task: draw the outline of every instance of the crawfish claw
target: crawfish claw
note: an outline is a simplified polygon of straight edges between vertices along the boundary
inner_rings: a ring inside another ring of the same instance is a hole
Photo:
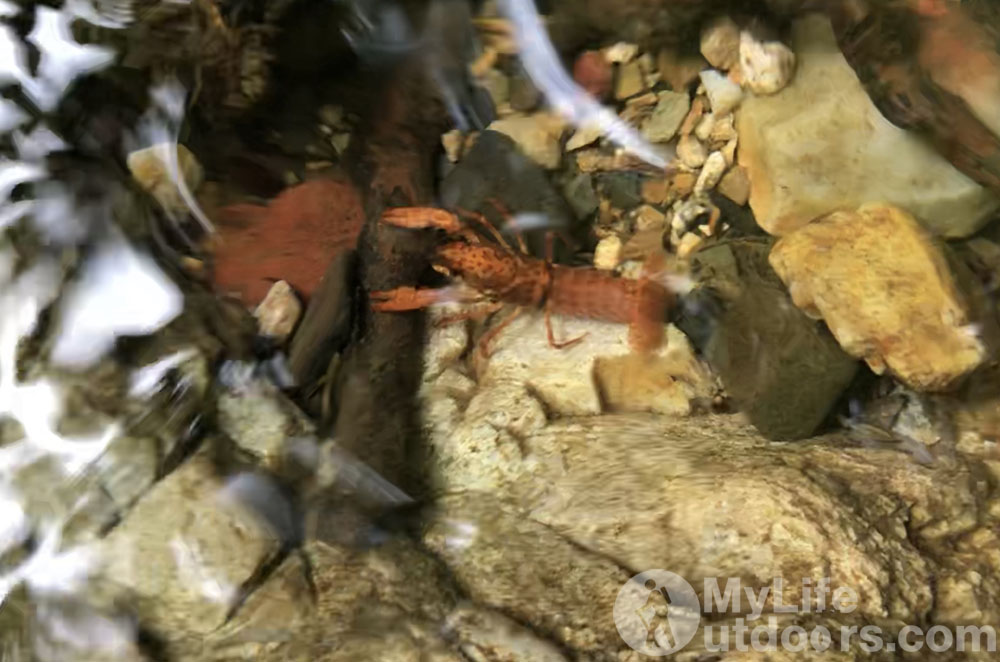
[[[430,288],[401,287],[390,290],[370,292],[369,297],[372,303],[372,309],[381,312],[394,312],[415,310],[427,307],[441,301],[441,290]]]
[[[460,232],[463,226],[461,222],[456,215],[446,210],[427,207],[399,207],[387,209],[383,212],[382,221],[398,227],[414,229],[439,228],[451,233]]]

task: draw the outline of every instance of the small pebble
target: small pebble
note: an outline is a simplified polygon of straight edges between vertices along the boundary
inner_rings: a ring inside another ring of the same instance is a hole
[[[695,224],[696,221],[705,217],[711,211],[709,207],[695,199],[687,199],[676,204],[673,210],[673,216],[671,222],[671,229],[679,234],[682,234]]]
[[[715,124],[715,116],[712,112],[703,116],[696,127],[694,133],[699,140],[707,142],[710,138]]]
[[[465,138],[462,132],[456,128],[443,134],[441,138],[442,145],[445,151],[447,157],[450,162],[455,163],[460,159]]]
[[[346,128],[344,121],[345,117],[344,108],[334,105],[325,105],[320,108],[318,112],[321,123],[331,129],[341,129]]]
[[[672,189],[679,197],[685,197],[693,192],[696,181],[696,177],[693,173],[687,172],[678,172],[674,177],[672,181]]]
[[[642,133],[649,140],[655,142],[666,142],[672,139],[680,127],[690,108],[690,99],[687,93],[665,91],[658,94],[658,102],[652,114],[643,126]]]
[[[704,237],[699,234],[693,232],[689,232],[681,237],[679,245],[677,247],[677,254],[679,258],[686,259],[700,247],[704,241]]]
[[[603,50],[606,61],[613,64],[626,64],[631,62],[637,57],[639,49],[637,45],[625,42],[619,42]]]
[[[573,76],[577,83],[585,90],[599,100],[605,100],[612,91],[613,81],[613,69],[611,65],[600,51],[586,51],[579,56],[574,63]]]
[[[731,167],[735,163],[736,155],[736,151],[738,143],[738,138],[734,137],[721,149],[721,151],[726,161],[727,167]]]
[[[703,97],[696,97],[692,103],[690,110],[681,126],[679,132],[681,136],[689,135],[693,132],[703,116],[707,105],[707,100]]]
[[[265,297],[257,307],[254,314],[257,319],[260,334],[274,339],[281,344],[290,336],[302,313],[302,305],[289,284],[284,281],[278,281],[270,289]]]
[[[603,270],[614,270],[621,261],[623,244],[620,238],[616,235],[609,235],[600,240],[595,248],[594,257],[594,264],[595,268]]]
[[[664,178],[659,179],[647,179],[642,182],[641,187],[641,195],[643,200],[648,203],[655,204],[663,204],[668,200],[670,189],[670,182]]]
[[[759,42],[748,32],[744,31],[741,36],[739,50],[740,68],[744,85],[755,94],[762,95],[775,94],[786,86],[794,75],[796,61],[795,54],[784,44],[776,41],[766,42]]]
[[[489,94],[495,107],[508,103],[510,96],[511,83],[507,76],[495,69],[489,69],[480,80],[480,84]]]
[[[742,100],[743,92],[741,87],[717,71],[713,70],[706,70],[699,74],[708,96],[713,114],[720,117],[733,111]]]
[[[666,224],[666,215],[650,205],[642,205],[634,211],[636,232],[646,232],[646,231],[663,229]]]
[[[705,26],[701,33],[700,44],[701,53],[712,66],[724,70],[728,70],[737,64],[740,54],[740,30],[736,23],[729,17],[719,17]]]
[[[709,136],[710,141],[716,143],[726,143],[737,137],[733,116],[731,113],[724,116],[716,116]]]
[[[596,126],[588,126],[578,129],[567,142],[565,147],[566,151],[574,151],[590,145],[597,141],[603,134],[602,127]]]
[[[693,135],[687,135],[681,137],[678,143],[677,150],[678,157],[683,164],[689,168],[694,169],[701,167],[705,162],[708,156],[708,152],[705,146]]]
[[[709,155],[698,177],[694,187],[695,194],[702,194],[710,190],[716,186],[724,174],[727,167],[725,156],[720,152],[716,151]]]
[[[616,99],[623,100],[636,95],[644,91],[645,86],[640,65],[636,60],[627,64],[621,65],[618,70],[618,76],[615,91]]]
[[[351,140],[351,133],[337,133],[330,137],[330,143],[334,148],[338,156],[342,155],[346,150]]]

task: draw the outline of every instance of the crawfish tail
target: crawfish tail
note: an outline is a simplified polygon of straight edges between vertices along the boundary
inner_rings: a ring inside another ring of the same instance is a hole
[[[641,349],[652,349],[658,346],[662,340],[664,323],[673,298],[672,294],[660,284],[645,278],[637,280],[620,278],[606,272],[588,268],[571,268],[554,265],[553,270],[553,279],[548,301],[552,313],[617,323],[626,323],[630,325],[630,341],[634,348]]]

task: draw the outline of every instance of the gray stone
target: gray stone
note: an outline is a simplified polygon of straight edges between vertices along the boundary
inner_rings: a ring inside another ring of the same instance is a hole
[[[615,172],[598,174],[596,178],[598,190],[601,196],[609,199],[613,207],[622,210],[629,210],[643,203],[641,192],[642,177],[634,173]]]
[[[878,112],[839,48],[828,18],[815,14],[794,23],[793,46],[799,64],[793,81],[777,95],[746,98],[738,115],[739,163],[747,168],[751,184],[750,205],[760,225],[771,234],[784,235],[833,210],[876,201],[894,204],[913,214],[928,230],[945,237],[965,237],[982,228],[1000,204],[997,198],[957,170],[918,136],[894,126]]]
[[[499,107],[507,103],[511,100],[511,82],[509,78],[498,70],[491,68],[486,73],[483,78],[482,83],[492,100],[495,107]]]
[[[724,310],[705,349],[706,358],[720,376],[727,391],[764,436],[774,439],[800,439],[813,435],[858,370],[858,362],[844,352],[825,326],[811,319],[795,307],[767,260],[770,245],[768,241],[741,240],[704,248],[693,257],[693,267],[700,286],[714,290],[724,301]]]
[[[685,92],[662,91],[658,93],[658,102],[651,116],[647,119],[642,128],[643,135],[649,140],[655,142],[667,142],[675,136],[690,108],[690,96]]]
[[[571,179],[564,188],[565,198],[579,219],[586,219],[598,209],[599,200],[594,190],[592,176],[588,173],[580,173]]]
[[[519,70],[510,78],[510,86],[509,101],[513,110],[521,112],[531,112],[537,108],[541,99],[541,94],[529,77],[524,72]]]

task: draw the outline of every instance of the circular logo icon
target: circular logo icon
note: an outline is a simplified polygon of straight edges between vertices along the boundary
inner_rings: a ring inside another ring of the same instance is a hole
[[[647,656],[659,657],[678,651],[691,641],[699,626],[701,605],[694,590],[683,578],[667,570],[656,569],[645,571],[634,576],[620,589],[613,610],[614,621],[621,637],[631,648]]]

